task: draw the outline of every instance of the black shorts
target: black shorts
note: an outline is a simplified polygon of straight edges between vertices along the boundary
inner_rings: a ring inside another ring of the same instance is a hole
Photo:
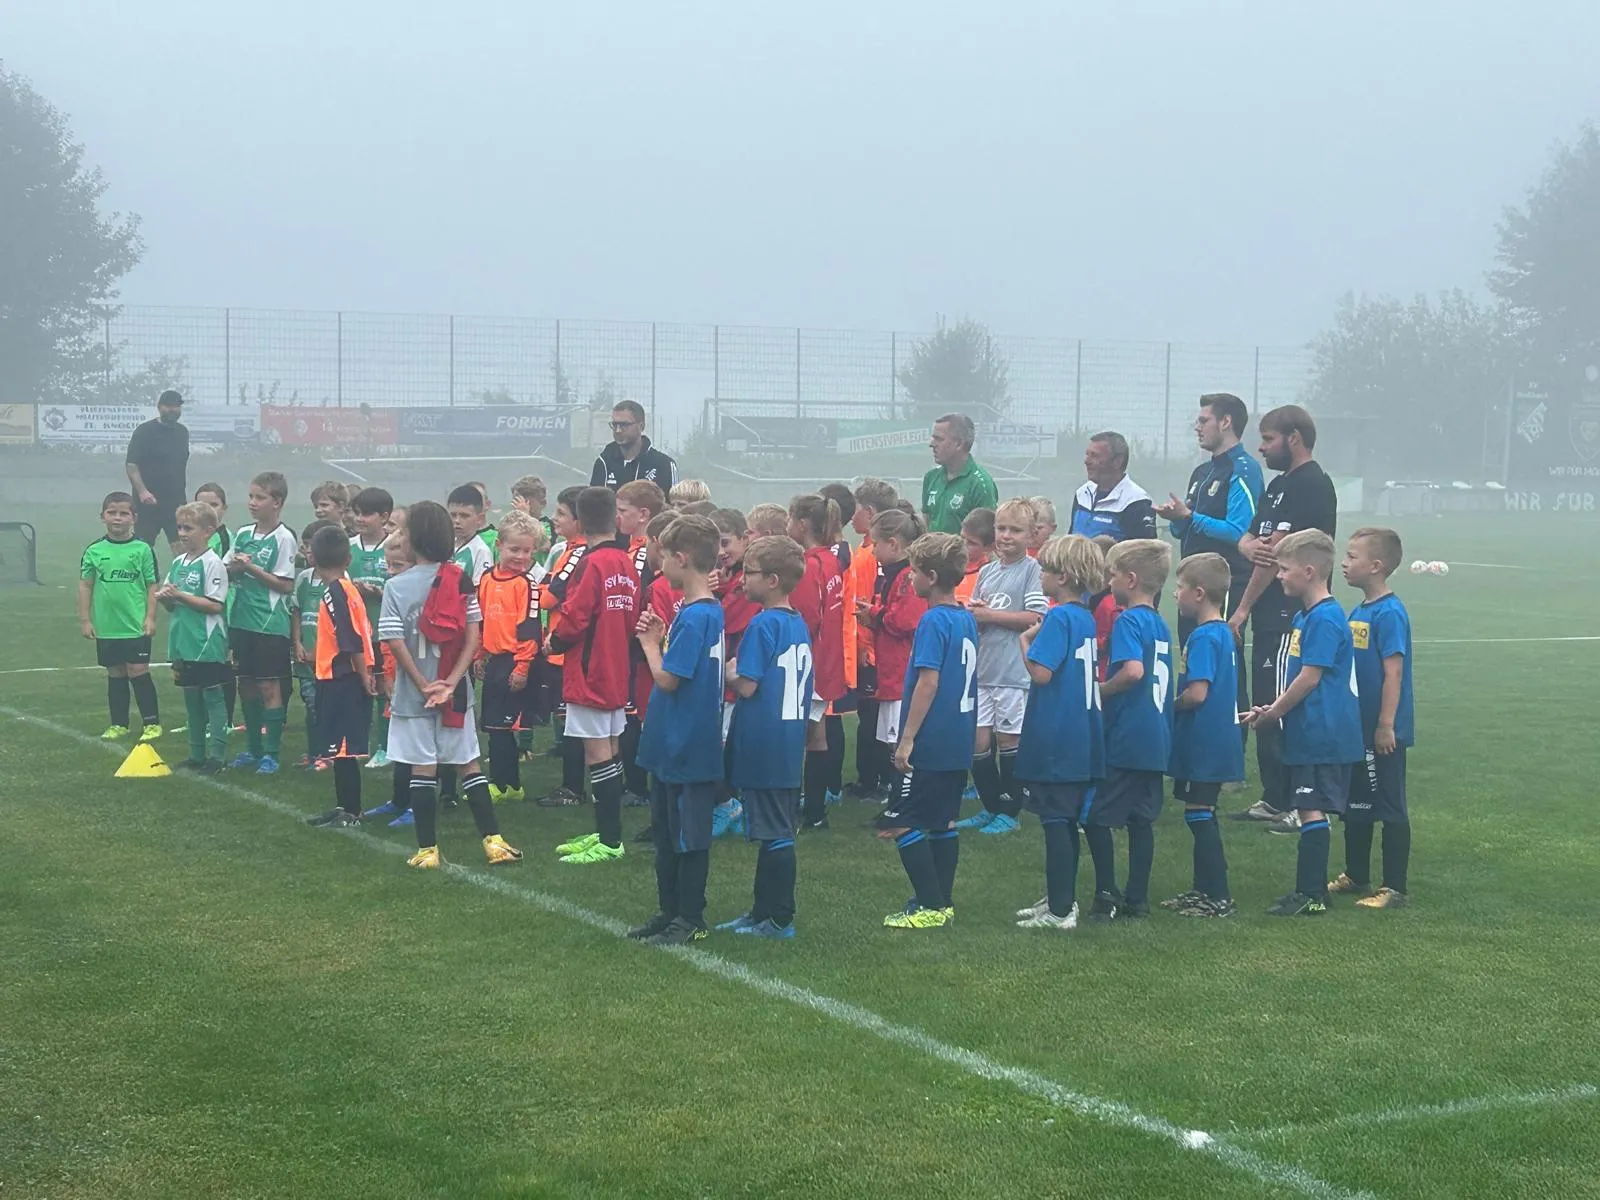
[[[712,839],[713,811],[716,807],[719,784],[715,782],[667,783],[652,777],[650,798],[651,820],[658,848],[680,853],[710,850]]]
[[[529,727],[533,724],[533,708],[538,699],[537,662],[530,664],[526,683],[522,689],[513,691],[509,683],[517,661],[511,653],[491,655],[485,662],[480,691],[480,728],[487,730],[507,730]]]
[[[180,502],[167,503],[159,502],[151,506],[138,505],[134,532],[134,536],[153,547],[158,534],[164,534],[169,545],[177,541],[176,510]]]
[[[204,689],[223,686],[234,677],[230,663],[213,661],[199,662],[172,661],[173,682],[179,687]]]
[[[1164,775],[1158,771],[1107,767],[1105,779],[1096,786],[1089,807],[1086,824],[1117,828],[1125,827],[1130,820],[1139,819],[1152,822],[1159,816],[1164,797]]]
[[[1090,782],[1031,782],[1023,785],[1024,807],[1046,823],[1065,821],[1077,823],[1083,815],[1096,785]]]
[[[898,811],[898,822],[908,827],[936,832],[952,828],[959,815],[967,774],[965,770],[932,770],[913,768],[904,781]]]
[[[352,674],[329,680],[316,679],[316,734],[322,744],[321,757],[365,757],[369,752],[369,736],[372,718],[373,698],[366,693],[358,676]]]
[[[97,663],[102,667],[134,665],[146,665],[150,662],[152,640],[149,635],[133,638],[96,638]]]
[[[1358,777],[1353,781],[1344,820],[1351,823],[1409,822],[1406,794],[1406,749],[1398,746],[1391,754],[1378,755],[1372,750],[1367,750],[1365,763],[1355,769]]]
[[[269,680],[288,678],[291,673],[291,643],[289,637],[236,628],[229,631],[229,643],[236,672],[240,679]]]
[[[1341,814],[1345,813],[1349,797],[1352,769],[1351,764],[1314,764],[1310,765],[1290,765],[1286,767],[1289,780],[1291,806],[1297,811],[1312,810]]]
[[[841,697],[831,702],[827,710],[829,715],[840,715],[857,711],[860,697],[858,689],[850,689]]]
[[[798,824],[802,801],[800,789],[762,789],[746,788],[741,791],[740,800],[743,807],[747,841],[764,842],[794,837]]]
[[[1174,780],[1173,791],[1175,800],[1189,807],[1217,808],[1219,803],[1222,784],[1219,782],[1209,782]]]
[[[1253,705],[1264,706],[1275,700],[1283,690],[1292,630],[1263,630],[1258,627],[1253,630],[1250,658],[1251,697]]]

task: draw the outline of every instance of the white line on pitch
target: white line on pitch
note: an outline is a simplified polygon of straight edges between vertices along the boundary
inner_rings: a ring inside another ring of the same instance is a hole
[[[704,973],[819,1013],[853,1029],[918,1052],[983,1079],[1004,1084],[1077,1116],[1151,1135],[1183,1149],[1207,1155],[1261,1183],[1279,1186],[1318,1200],[1375,1200],[1372,1193],[1343,1189],[1296,1166],[1263,1157],[1218,1135],[1187,1129],[1163,1118],[1148,1115],[1120,1102],[1078,1092],[1033,1071],[1005,1064],[978,1052],[944,1042],[919,1029],[898,1024],[859,1006],[765,975],[703,949],[664,948],[681,962]],[[625,936],[626,924],[565,899],[452,863],[444,870],[463,881],[617,937]],[[291,804],[227,781],[192,775],[188,779],[302,823],[305,813]],[[0,713],[85,745],[120,754],[120,750],[72,728],[5,706]],[[340,831],[372,849],[391,855],[407,853],[405,847],[358,829]]]
[[[1348,1114],[1320,1121],[1255,1130],[1231,1130],[1229,1136],[1247,1140],[1284,1138],[1333,1130],[1380,1127],[1406,1121],[1431,1119],[1569,1103],[1600,1097],[1600,1088],[1592,1084],[1580,1084],[1567,1087],[1542,1089],[1527,1092],[1494,1094],[1434,1104],[1399,1106],[1373,1111]]]

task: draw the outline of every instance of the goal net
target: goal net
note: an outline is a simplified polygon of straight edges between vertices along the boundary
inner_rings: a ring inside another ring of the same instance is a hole
[[[0,522],[0,584],[19,584],[38,583],[36,560],[36,534],[33,526],[24,522]]]

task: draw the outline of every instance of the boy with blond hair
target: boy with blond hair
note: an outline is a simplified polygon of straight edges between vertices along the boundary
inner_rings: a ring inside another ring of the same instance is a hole
[[[780,536],[788,536],[789,511],[784,506],[770,502],[755,505],[746,515],[748,529],[751,537]]]
[[[705,481],[697,479],[685,479],[673,484],[666,496],[666,502],[670,507],[681,509],[690,503],[708,502],[712,499],[709,486]]]

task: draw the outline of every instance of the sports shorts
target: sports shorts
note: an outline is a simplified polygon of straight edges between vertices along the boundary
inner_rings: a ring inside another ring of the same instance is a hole
[[[470,713],[461,727],[446,727],[436,712],[421,717],[391,716],[386,751],[392,761],[415,766],[442,765],[465,765],[478,759],[480,752],[476,729]]]
[[[356,675],[350,674],[339,678],[315,681],[315,720],[316,736],[322,747],[313,754],[330,757],[363,757],[368,754],[373,702]]]
[[[908,827],[932,831],[941,831],[952,828],[960,812],[961,800],[967,777],[967,770],[939,771],[913,768],[902,783],[902,793],[898,805],[892,805],[898,813],[898,822]]]
[[[879,700],[877,705],[876,740],[891,746],[898,745],[903,702],[899,700]]]
[[[626,712],[624,708],[601,710],[569,702],[566,706],[565,736],[583,739],[598,739],[620,737],[626,725]]]
[[[1175,800],[1187,807],[1197,807],[1216,808],[1219,804],[1222,785],[1220,782],[1209,782],[1174,780],[1173,791]]]
[[[1398,747],[1388,755],[1378,755],[1370,748],[1366,753],[1365,762],[1356,768],[1357,778],[1353,779],[1345,816],[1346,822],[1409,822],[1406,794],[1406,747]]]
[[[1349,799],[1352,770],[1351,764],[1287,765],[1291,807],[1297,811],[1312,810],[1341,814],[1345,813]]]
[[[802,800],[800,789],[763,789],[747,788],[741,790],[740,799],[743,809],[747,841],[762,842],[794,837],[798,826]]]
[[[652,778],[650,797],[651,821],[658,850],[680,853],[709,850],[712,842],[713,812],[718,802],[718,782],[670,783]]]
[[[146,665],[150,662],[152,640],[149,635],[131,638],[96,638],[96,652],[98,665],[108,668],[113,666]]]
[[[1094,782],[1083,781],[1079,782],[1030,782],[1022,785],[1023,807],[1038,816],[1042,822],[1066,821],[1078,822],[1095,787]]]
[[[216,661],[184,662],[175,660],[171,664],[174,684],[182,688],[196,688],[203,689],[224,686],[233,676],[233,669],[229,663]]]
[[[1010,687],[988,686],[980,684],[977,689],[977,726],[1010,735],[1019,735],[1022,729],[1027,697],[1027,689]]]
[[[242,679],[269,680],[288,678],[291,673],[291,642],[288,636],[235,628],[229,631],[229,643],[237,676]]]
[[[1132,818],[1153,822],[1159,815],[1164,797],[1164,775],[1158,771],[1108,767],[1105,779],[1095,787],[1085,823],[1113,828],[1124,828]]]

